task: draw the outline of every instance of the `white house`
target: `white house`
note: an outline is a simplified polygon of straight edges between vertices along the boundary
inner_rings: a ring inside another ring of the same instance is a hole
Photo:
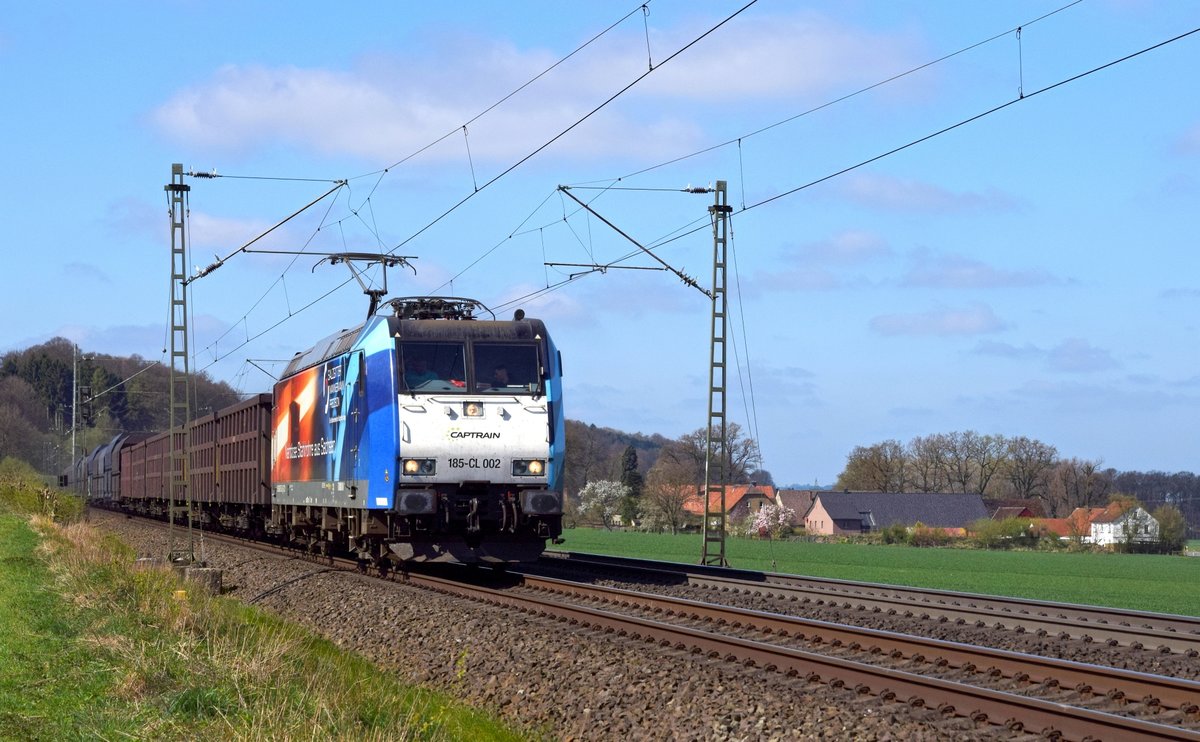
[[[1130,541],[1137,543],[1157,542],[1159,535],[1159,523],[1146,511],[1140,507],[1134,507],[1123,511],[1118,503],[1113,503],[1090,518],[1090,533],[1083,540],[1099,545],[1109,546]]]

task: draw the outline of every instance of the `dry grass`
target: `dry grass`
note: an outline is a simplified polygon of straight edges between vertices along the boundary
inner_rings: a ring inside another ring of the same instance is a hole
[[[407,688],[360,658],[345,654],[300,627],[287,624],[262,611],[192,588],[182,600],[175,593],[184,586],[169,566],[138,563],[132,550],[83,521],[59,526],[50,517],[33,516],[31,526],[42,536],[38,551],[50,567],[54,589],[76,609],[92,616],[91,626],[77,640],[104,659],[112,674],[111,700],[127,707],[126,717],[137,720],[131,736],[148,739],[203,738],[239,740],[435,740],[473,738],[514,738],[491,722],[451,708],[441,697]]]

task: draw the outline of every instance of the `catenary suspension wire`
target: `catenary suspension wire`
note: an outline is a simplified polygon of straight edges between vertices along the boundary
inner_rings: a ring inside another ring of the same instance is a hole
[[[748,332],[746,328],[743,295],[740,283],[740,274],[735,243],[735,235],[732,214],[729,219],[729,242],[736,293],[736,300],[739,323],[741,325],[742,349],[745,356],[746,366],[745,382],[742,389],[743,403],[746,408],[747,418],[752,428],[754,440],[761,441],[754,388],[751,358]],[[737,360],[736,334],[731,335],[734,341],[735,361]],[[739,361],[739,383],[742,378]],[[747,403],[747,394],[746,387],[749,387],[749,398]]]
[[[633,177],[683,161],[736,143],[740,147],[742,140],[751,138],[860,95],[908,76],[1005,37],[1015,32],[1019,35],[1022,27],[1027,27],[1064,11],[1084,1],[1074,1],[1014,28],[1008,29],[955,51],[829,101],[789,117],[737,137],[667,161],[644,168],[622,176],[616,180]]]
[[[743,208],[740,213],[765,205],[894,154],[1007,108],[1013,104],[1056,89],[1170,44],[1199,33],[1200,28],[1196,28],[1044,87],[1027,95],[1012,100],[908,143],[838,171]],[[604,267],[597,266],[593,269],[574,274],[559,282],[496,306],[497,311],[556,291],[588,275],[605,272]],[[680,227],[673,236],[649,244],[649,249],[653,250],[701,231],[711,226],[707,215]],[[639,249],[613,261],[608,265],[614,265],[642,254]],[[701,222],[700,226],[688,227]]]
[[[648,75],[655,70],[652,69],[641,75],[605,101],[555,136],[534,150],[499,174],[475,189],[472,193],[462,199],[432,221],[410,236],[389,250],[387,254],[391,254],[439,222],[448,215],[456,210],[478,193],[493,184],[518,167],[548,147],[563,136],[578,126],[631,88]],[[682,53],[723,26],[731,20],[739,15],[758,1],[756,0],[751,0],[748,3],[684,46],[679,49],[664,60],[658,67],[662,66]],[[265,233],[233,253],[225,259],[218,259],[218,261],[201,272],[205,275],[221,265],[227,260],[235,254],[242,251],[251,244],[266,235]],[[355,177],[366,177],[377,174],[380,176],[375,185],[377,187],[383,176],[387,171],[415,155],[407,157],[382,171],[375,171]],[[509,98],[522,88],[518,88],[518,90],[511,93],[503,99],[476,116],[476,117],[470,121],[474,121],[485,113]],[[578,51],[584,48],[597,38],[610,30],[622,21],[619,21],[577,49],[572,55]],[[349,279],[324,295],[315,301],[321,300],[349,283]],[[348,180],[337,181],[335,187],[330,192],[325,194],[325,196],[340,188],[348,185]],[[316,302],[312,302],[294,313],[289,310],[289,318],[313,305]],[[441,141],[457,132],[457,127],[436,141]],[[623,21],[635,12],[645,6],[640,5],[621,19]],[[569,56],[549,68],[541,74],[545,74],[563,61],[571,56]],[[270,328],[272,329],[287,319],[286,318]],[[269,232],[282,224],[282,222],[268,231]],[[429,144],[425,149],[434,144]],[[306,209],[313,204],[309,204]],[[533,82],[533,79],[527,85]]]
[[[674,52],[656,67],[640,75],[600,104],[513,164],[489,180],[414,233],[393,247],[389,253],[399,249],[435,225],[475,196],[544,150],[583,123],[632,88],[639,82],[677,57],[707,37],[755,4],[759,0],[752,0],[703,33]]]
[[[651,0],[636,7],[623,16],[539,73],[478,113],[464,123],[385,168],[354,176],[352,180],[379,175],[378,179],[368,194],[369,197],[378,186],[383,177],[393,169],[433,147],[457,133],[460,128],[470,125],[510,99],[543,77],[610,32],[640,10],[644,9]]]
[[[1013,105],[1079,80],[1200,32],[1200,28],[1194,29],[1091,69],[1011,100],[927,135],[853,165],[746,207],[743,211],[748,211],[808,188],[902,151],[1003,110]]]
[[[1163,41],[1064,79],[998,105],[950,125],[864,160],[742,208],[738,213],[743,213],[766,205],[900,152],[1001,111],[1015,104],[1026,101],[1038,95],[1051,91],[1170,44],[1199,33],[1200,28],[1196,28]],[[682,226],[674,236],[650,243],[649,249],[655,249],[702,231],[709,225],[706,216]],[[618,263],[636,256],[638,252],[633,252],[613,262]],[[580,186],[571,186],[576,190]]]

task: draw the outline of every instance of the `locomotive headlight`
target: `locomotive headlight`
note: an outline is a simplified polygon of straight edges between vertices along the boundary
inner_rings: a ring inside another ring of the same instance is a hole
[[[463,413],[465,417],[482,417],[484,412],[482,403],[476,402],[465,402],[463,405]]]
[[[539,459],[531,460],[513,460],[513,476],[540,476],[544,474],[545,462]]]
[[[436,461],[433,459],[405,459],[403,462],[403,471],[405,475],[412,476],[422,476],[431,475],[436,472]]]

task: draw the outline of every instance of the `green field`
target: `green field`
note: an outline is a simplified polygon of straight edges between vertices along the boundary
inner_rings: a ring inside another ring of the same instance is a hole
[[[730,537],[726,546],[729,563],[734,568],[785,572],[815,576],[1118,607],[1150,611],[1200,616],[1200,558],[1156,555],[956,549],[925,549],[902,546],[766,541]],[[565,543],[559,549],[698,564],[701,553],[701,538],[698,534],[670,535],[607,531],[601,529],[575,528],[564,531]]]

